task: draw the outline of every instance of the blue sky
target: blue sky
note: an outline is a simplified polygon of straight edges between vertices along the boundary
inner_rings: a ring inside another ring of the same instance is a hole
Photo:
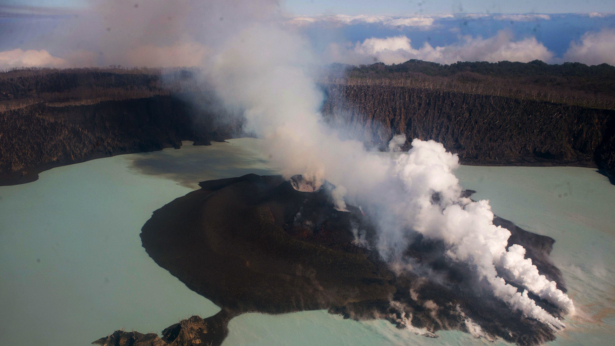
[[[615,66],[615,0],[570,1],[486,0],[420,0],[404,1],[382,0],[286,0],[285,9],[299,17],[280,19],[311,42],[315,53],[326,61],[359,64],[375,62],[396,63],[416,59],[445,63],[460,61],[529,61],[537,59],[550,63],[574,61],[590,64],[608,63]],[[110,5],[107,11],[120,11],[111,16],[92,11],[81,11],[79,15],[70,15],[61,9],[79,9],[92,2],[72,0],[0,0],[1,5],[31,6],[38,9],[50,8],[55,10],[31,11],[27,8],[9,9],[8,14],[0,18],[0,45],[0,55],[14,67],[32,59],[26,51],[36,51],[44,65],[62,65],[53,58],[66,59],[65,65],[78,66],[95,63],[100,65],[119,64],[131,66],[142,64],[131,60],[133,56],[155,56],[159,51],[137,51],[137,49],[166,49],[170,55],[174,49],[188,49],[184,55],[195,55],[192,49],[172,46],[176,42],[206,45],[208,37],[200,27],[211,10],[199,10],[200,0],[182,6],[162,0],[151,3],[147,0],[98,0]],[[138,16],[126,15],[125,7],[133,8],[133,4],[141,3]],[[232,2],[227,11],[241,13],[236,6]],[[216,20],[220,28],[227,24]],[[9,53],[19,49],[26,53]],[[162,17],[176,19],[160,21]],[[453,14],[444,17],[437,14]],[[148,3],[158,6],[144,6]]]
[[[351,15],[366,14],[383,14],[396,15],[454,13],[572,13],[607,12],[615,12],[615,0],[588,0],[584,1],[574,0],[518,0],[512,1],[504,0],[380,0],[376,1],[372,0],[287,0],[286,3],[289,10],[301,15],[330,14],[347,14]]]
[[[615,12],[615,0],[517,0],[513,1],[507,0],[285,0],[286,8],[296,15],[337,14],[357,15],[361,14],[374,15],[378,14],[401,15],[420,14],[461,13],[578,13],[601,12]],[[85,1],[73,0],[3,0],[3,4],[51,7],[75,7],[85,3]]]

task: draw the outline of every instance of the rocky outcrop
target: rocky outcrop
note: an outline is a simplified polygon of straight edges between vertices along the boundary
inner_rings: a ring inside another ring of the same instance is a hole
[[[156,334],[154,333],[143,334],[138,332],[127,332],[119,330],[107,336],[91,343],[95,345],[108,346],[165,346],[169,344],[165,342]]]
[[[204,346],[215,345],[220,345],[224,339],[228,334],[228,323],[232,316],[227,311],[223,310],[217,314],[208,318],[204,319],[198,316],[193,316],[169,327],[162,331],[162,338],[154,333],[143,334],[138,332],[129,332],[118,330],[108,336],[93,342],[94,345],[109,346],[193,346],[200,345]]]

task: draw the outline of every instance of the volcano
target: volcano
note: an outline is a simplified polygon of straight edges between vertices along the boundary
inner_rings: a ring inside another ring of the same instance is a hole
[[[404,253],[404,263],[386,263],[375,248],[378,235],[373,225],[360,208],[348,204],[347,211],[336,211],[330,192],[332,185],[326,182],[317,189],[311,189],[299,176],[288,181],[280,176],[259,176],[251,174],[242,177],[201,182],[200,189],[175,200],[156,211],[143,227],[141,235],[143,246],[152,259],[192,289],[223,309],[220,313],[205,320],[194,317],[166,329],[159,345],[189,345],[197,339],[204,343],[221,344],[228,332],[227,325],[230,319],[242,313],[253,312],[276,314],[321,309],[356,320],[385,319],[401,328],[407,328],[420,334],[437,338],[438,330],[459,330],[491,340],[497,338],[523,345],[537,345],[555,339],[555,329],[512,310],[488,289],[481,288],[480,279],[469,265],[451,261],[446,257],[446,244],[411,233],[412,241]],[[495,218],[494,223],[511,230],[509,245],[518,244],[527,248],[526,258],[531,258],[541,273],[565,290],[561,273],[548,258],[555,240],[548,237],[530,233],[501,218]],[[529,293],[539,306],[560,318],[564,314],[558,307]],[[152,334],[120,332],[136,342],[145,337],[152,338]],[[112,335],[99,341],[106,345],[121,339],[121,335]]]

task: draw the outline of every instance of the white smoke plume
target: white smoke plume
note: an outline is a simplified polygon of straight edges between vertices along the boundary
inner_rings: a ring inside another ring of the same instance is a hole
[[[246,110],[247,130],[265,139],[266,150],[272,162],[287,178],[299,174],[318,185],[326,179],[338,187],[336,198],[339,208],[345,207],[338,201],[345,195],[347,201],[364,206],[372,218],[377,221],[380,233],[378,246],[383,257],[392,262],[398,261],[409,244],[409,235],[412,230],[432,239],[444,241],[448,248],[448,257],[452,260],[470,263],[495,294],[513,309],[558,329],[564,327],[563,323],[540,307],[528,296],[527,291],[521,293],[498,275],[498,269],[506,271],[509,279],[572,313],[574,309],[572,302],[537,270],[530,261],[523,259],[521,247],[517,246],[506,249],[510,231],[492,224],[494,216],[487,201],[474,202],[461,196],[462,189],[453,172],[458,166],[457,156],[447,152],[442,145],[433,141],[412,140],[412,149],[402,153],[399,148],[406,138],[396,137],[390,144],[391,155],[366,150],[360,141],[346,139],[325,124],[319,111],[323,97],[310,75],[309,66],[317,62],[304,38],[279,29],[275,24],[254,23],[228,41],[213,57],[206,74],[221,98],[230,108]],[[433,194],[439,194],[439,203],[433,203]]]
[[[541,298],[549,301],[563,308],[569,312],[574,312],[574,306],[572,300],[561,291],[556,288],[555,282],[549,281],[544,275],[540,275],[536,267],[532,264],[532,260],[528,258],[524,258],[526,251],[522,246],[514,244],[510,247],[505,255],[501,257],[499,267],[505,270],[507,278],[520,285],[527,287],[527,289]]]

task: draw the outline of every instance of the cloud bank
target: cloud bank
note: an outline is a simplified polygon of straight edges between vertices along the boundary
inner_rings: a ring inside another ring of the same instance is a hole
[[[288,24],[302,26],[307,25],[322,24],[345,25],[377,24],[385,26],[398,28],[405,27],[409,27],[426,29],[432,27],[438,19],[445,18],[453,18],[453,15],[426,15],[404,16],[365,15],[322,15],[320,16],[299,16],[293,17],[288,20]]]
[[[132,2],[112,0],[88,0],[88,7],[81,7],[61,17],[56,27],[30,40],[27,45],[36,47],[40,57],[35,58],[32,52],[20,53],[24,58],[12,58],[16,53],[12,50],[0,53],[10,57],[10,67],[71,67],[119,65],[129,67],[192,67],[201,65],[210,47],[215,47],[221,44],[231,35],[242,29],[247,22],[266,21],[280,10],[278,0],[252,1],[231,0],[224,3],[217,1],[192,1],[188,0]],[[9,66],[7,61],[3,66]]]
[[[432,47],[428,42],[418,49],[413,48],[410,39],[405,36],[400,36],[384,38],[371,38],[350,47],[336,44],[330,45],[327,53],[331,61],[356,65],[377,62],[382,62],[386,64],[398,64],[413,59],[423,60],[445,64],[455,63],[459,61],[483,61],[494,62],[503,61],[526,62],[536,60],[549,61],[553,60],[553,54],[541,43],[537,41],[535,37],[531,37],[515,41],[512,34],[507,31],[500,31],[495,36],[485,39],[478,37],[464,36],[459,43],[447,46]]]
[[[596,65],[606,63],[615,66],[615,30],[609,29],[598,32],[589,32],[584,35],[579,42],[572,42],[568,50],[564,56],[564,61],[579,62],[589,65]]]
[[[501,15],[497,15],[493,16],[493,18],[498,20],[513,21],[518,21],[523,22],[528,21],[547,20],[551,20],[551,16],[550,16],[546,14],[505,14]]]
[[[340,15],[292,16],[281,8],[278,1],[272,0],[251,3],[235,0],[222,4],[216,1],[197,2],[188,0],[131,3],[123,1],[88,0],[89,5],[67,13],[27,7],[0,7],[0,12],[26,20],[36,17],[47,18],[52,14],[59,24],[53,27],[49,26],[44,34],[34,35],[22,46],[4,48],[1,68],[34,67],[75,67],[121,65],[127,67],[196,67],[230,36],[253,22],[265,23],[273,17],[290,32],[310,32],[311,44],[327,49],[325,62],[341,62],[353,64],[367,64],[379,61],[389,64],[418,59],[448,64],[460,61],[486,61],[495,62],[504,60],[525,62],[537,59],[553,63],[576,61],[592,64],[606,63],[613,64],[612,30],[588,33],[578,42],[572,42],[568,52],[558,51],[556,56],[534,37],[518,37],[525,34],[519,30],[535,23],[555,23],[548,14],[459,14],[395,16],[379,15]],[[503,29],[492,37],[476,36],[457,36],[477,24]],[[419,45],[417,39],[423,40],[426,32],[437,32],[447,45],[428,42]],[[344,35],[363,36],[360,40],[344,43]],[[593,13],[580,17],[605,18],[609,14]],[[378,33],[375,37],[364,36],[369,33]],[[568,20],[579,20],[580,15],[572,18]],[[517,37],[509,30],[516,30]]]
[[[331,15],[303,16],[294,16],[288,19],[288,23],[297,25],[333,24],[351,26],[349,25],[376,24],[392,27],[403,27],[430,28],[438,25],[438,20],[443,20],[459,18],[469,19],[488,18],[499,21],[506,21],[523,22],[543,20],[550,20],[551,16],[544,14],[490,14],[479,13],[475,14],[464,14],[458,15],[450,14],[428,15],[397,16],[383,15],[341,15],[343,14]]]
[[[66,60],[52,56],[47,50],[29,50],[25,51],[21,49],[15,49],[15,50],[0,52],[0,71],[23,67],[41,67],[62,68],[70,66]]]

